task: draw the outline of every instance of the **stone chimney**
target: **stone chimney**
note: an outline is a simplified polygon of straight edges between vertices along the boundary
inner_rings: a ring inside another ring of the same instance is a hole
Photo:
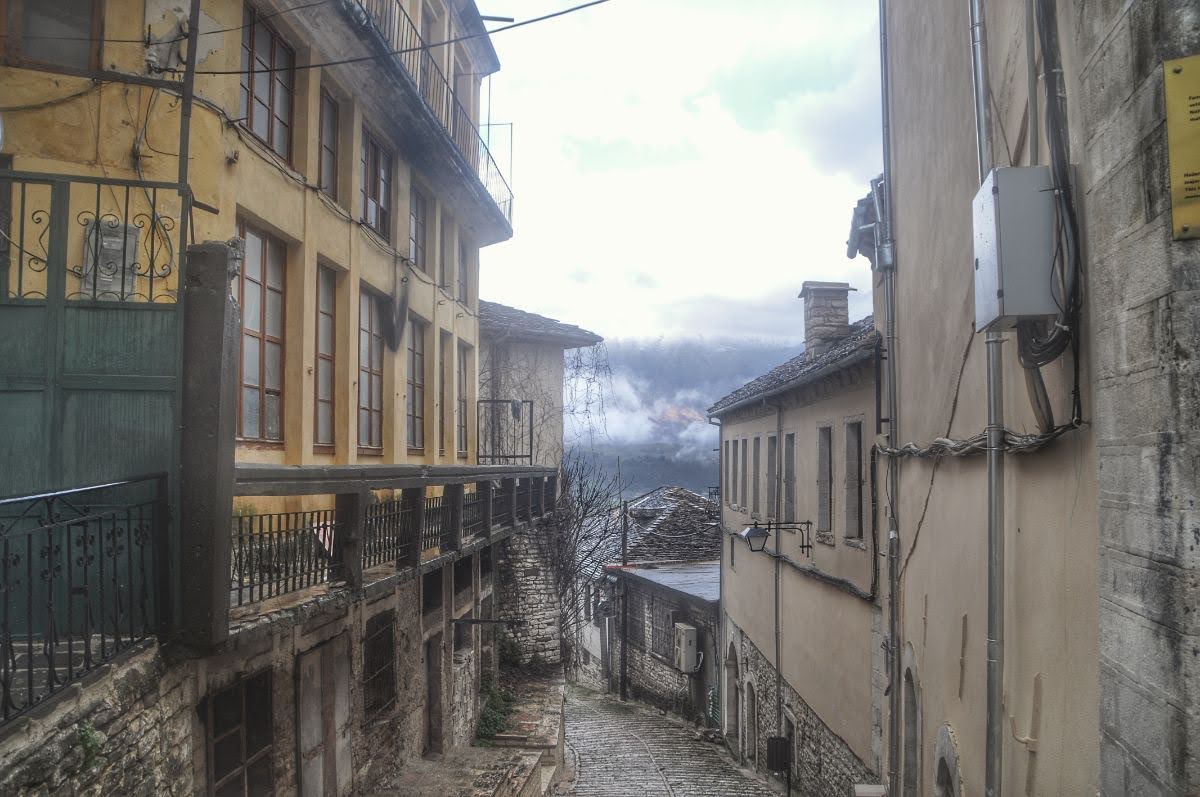
[[[821,355],[849,334],[848,293],[853,290],[848,283],[832,282],[804,281],[799,297],[804,301],[805,357],[810,360]]]

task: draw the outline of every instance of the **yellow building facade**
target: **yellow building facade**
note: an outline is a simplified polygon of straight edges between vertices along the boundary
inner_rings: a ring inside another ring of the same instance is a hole
[[[478,133],[480,80],[499,65],[471,0],[401,0],[295,4],[205,0],[201,8],[187,178],[194,196],[189,241],[244,239],[245,261],[230,286],[242,309],[237,461],[282,464],[475,463],[479,248],[511,237],[511,193]],[[26,173],[86,175],[112,180],[175,182],[184,105],[178,93],[147,83],[181,77],[187,46],[187,10],[158,0],[91,0],[45,11],[27,0],[10,0],[0,90],[5,136],[0,167]],[[68,297],[173,302],[178,287],[180,198],[169,190],[72,184],[69,255],[81,264],[68,277]],[[46,290],[37,263],[39,188],[13,184],[8,211],[6,299],[19,301]],[[136,251],[115,259],[116,271],[103,274],[100,245]]]

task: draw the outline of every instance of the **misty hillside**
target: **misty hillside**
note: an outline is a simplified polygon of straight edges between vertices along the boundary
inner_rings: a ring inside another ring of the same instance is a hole
[[[612,384],[604,389],[604,427],[593,435],[576,428],[573,444],[594,454],[607,470],[615,471],[618,456],[628,495],[636,495],[666,484],[682,486],[702,494],[717,483],[717,427],[707,423],[706,409],[730,391],[799,353],[800,346],[760,341],[615,340],[606,344]]]

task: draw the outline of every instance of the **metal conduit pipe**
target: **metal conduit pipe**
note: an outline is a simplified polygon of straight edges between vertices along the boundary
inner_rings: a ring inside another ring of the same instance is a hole
[[[1002,793],[1004,629],[1004,577],[1005,555],[1004,524],[1004,444],[1002,351],[1003,337],[999,332],[989,331],[986,336],[987,416],[987,632],[986,693],[985,795],[997,797]],[[992,167],[991,141],[992,125],[986,35],[983,0],[968,0],[971,31],[972,65],[979,179],[981,184]]]
[[[895,295],[894,282],[896,262],[892,233],[891,214],[893,208],[890,111],[890,83],[887,28],[887,0],[878,0],[881,103],[881,134],[883,167],[882,186],[876,186],[876,267],[881,270],[883,278],[885,319],[887,435],[888,444],[893,450],[900,445],[896,377]],[[888,617],[887,656],[889,676],[888,701],[888,794],[900,795],[900,711],[901,689],[900,635],[898,602],[900,598],[899,567],[899,528],[896,509],[899,492],[899,457],[890,457],[887,465],[888,537],[887,551],[888,567]]]

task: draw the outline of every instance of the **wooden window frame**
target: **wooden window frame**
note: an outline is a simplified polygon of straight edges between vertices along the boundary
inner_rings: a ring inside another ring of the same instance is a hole
[[[778,465],[779,451],[779,441],[777,435],[767,435],[766,455],[767,503],[765,517],[777,520],[778,513],[776,508],[778,503],[779,471]]]
[[[739,439],[732,439],[731,484],[730,496],[731,502],[731,507],[738,507],[738,471]]]
[[[429,198],[414,181],[410,188],[409,225],[409,256],[415,266],[428,274],[427,251]]]
[[[749,438],[742,438],[741,443],[741,480],[739,490],[742,502],[741,506],[743,510],[747,509],[749,502],[749,492],[748,488],[749,470]]]
[[[243,264],[238,277],[238,304],[245,311],[245,280],[250,279],[262,288],[259,309],[259,330],[255,332],[246,328],[246,317],[243,312],[239,341],[237,423],[237,440],[273,447],[282,447],[286,439],[286,379],[287,357],[286,345],[287,303],[287,245],[281,240],[241,218],[238,222],[239,236],[246,242],[247,229],[262,239],[261,281],[252,280]],[[246,389],[255,389],[259,395],[259,435],[247,436],[244,430],[243,402]],[[247,334],[259,340],[259,385],[246,385],[244,345]],[[280,383],[278,389],[267,389],[266,384],[266,353],[268,344],[280,346]],[[279,247],[283,254],[281,286],[278,290],[268,287],[269,254],[272,243]],[[267,330],[268,293],[273,291],[280,294],[280,336],[270,335]],[[277,395],[279,400],[279,437],[267,437],[266,432],[266,400],[268,395]]]
[[[373,135],[367,126],[363,124],[360,160],[361,178],[360,194],[362,223],[386,241],[390,242],[392,233],[391,216],[393,209],[392,198],[395,176],[395,159],[393,151],[383,143],[381,139]],[[375,203],[376,211],[374,221],[368,214],[368,201]],[[386,175],[386,187],[384,183],[384,175]]]
[[[249,133],[267,146],[270,150],[290,164],[292,160],[295,123],[295,67],[296,59],[295,50],[272,24],[259,17],[259,12],[250,2],[243,5],[243,30],[239,50],[242,59],[239,91],[244,93],[244,107],[242,103],[243,93],[239,95],[240,123]],[[281,150],[276,141],[275,124],[280,118],[278,110],[284,106],[277,101],[277,89],[281,87],[276,75],[285,70],[288,74],[286,105],[287,109],[287,139]],[[266,138],[255,131],[255,88],[257,83],[265,78],[269,83],[267,104],[268,124]],[[270,72],[259,72],[255,62],[256,35],[260,24],[270,36]],[[284,70],[279,67],[280,50],[290,56],[291,67]]]
[[[360,289],[359,304],[359,329],[358,384],[356,403],[358,423],[357,438],[359,454],[379,457],[383,454],[384,426],[383,397],[384,371],[384,347],[382,327],[383,314],[380,296],[363,285]],[[377,377],[380,383],[379,406],[375,407],[375,396],[372,387],[372,379]],[[362,420],[364,410],[368,419],[366,443],[364,443]],[[368,339],[366,364],[363,361],[363,337],[365,333]],[[364,379],[366,385],[367,404],[363,405],[363,389]],[[374,361],[375,346],[379,347],[378,367]],[[367,311],[364,325],[364,304]],[[374,442],[377,433],[378,444]]]
[[[318,265],[317,273],[316,332],[314,339],[314,384],[313,447],[315,451],[330,452],[336,448],[337,435],[336,416],[336,392],[337,317],[336,296],[338,279],[336,270],[328,266]],[[318,440],[320,408],[323,404],[329,405],[331,439],[327,441]],[[327,353],[322,351],[320,338],[321,320],[323,316],[328,316],[331,330],[330,349]],[[330,379],[329,399],[321,399],[321,372],[320,365],[323,361],[329,363]],[[331,282],[330,311],[322,311],[322,276],[328,274]]]
[[[104,31],[105,0],[92,0],[90,27],[90,47],[87,66],[82,67],[29,57],[23,53],[22,44],[24,37],[13,31],[20,31],[22,13],[26,4],[32,0],[0,0],[0,65],[87,76],[93,72],[102,70],[102,50]]]
[[[753,439],[752,454],[751,491],[751,510],[753,514],[761,514],[761,461],[762,451],[761,436],[755,436]]]
[[[862,439],[863,423],[861,419],[854,419],[845,421],[844,428],[845,479],[846,511],[846,521],[844,537],[849,540],[859,540],[863,538],[865,521],[863,509],[863,452]]]
[[[818,533],[831,533],[833,524],[833,425],[820,425],[817,430],[816,483],[817,493],[816,497],[817,513],[815,529]],[[822,463],[823,453],[825,461]]]
[[[468,398],[466,393],[467,385],[467,363],[470,352],[466,344],[459,342],[456,351],[457,356],[456,369],[456,447],[457,455],[461,458],[465,458],[468,453],[468,420],[467,416]]]
[[[783,522],[795,522],[796,516],[795,470],[796,464],[796,435],[793,431],[784,436],[783,457],[783,472],[781,481],[784,492],[783,499]]]
[[[318,185],[335,203],[339,198],[339,161],[338,156],[340,133],[340,108],[338,102],[326,88],[322,87],[320,91],[319,108],[318,145]],[[329,114],[333,115],[331,129],[332,141],[326,140],[326,130]],[[326,174],[326,155],[329,156],[330,166]]]
[[[408,450],[413,453],[424,453],[425,449],[424,409],[426,381],[426,345],[425,336],[427,324],[415,316],[410,316],[407,355],[406,429]]]
[[[204,720],[204,737],[206,753],[207,795],[215,794],[220,786],[227,784],[240,775],[244,790],[248,792],[245,777],[250,767],[264,758],[268,760],[268,768],[271,772],[272,789],[274,785],[274,768],[272,758],[275,745],[273,715],[273,672],[268,669],[242,678],[222,689],[214,691],[205,701],[203,714]],[[247,747],[247,687],[259,679],[265,679],[266,690],[255,690],[253,694],[258,695],[265,693],[267,722],[270,729],[270,742],[263,748],[248,754]],[[215,727],[214,707],[218,698],[233,689],[239,690],[241,713],[238,723],[216,736]],[[241,762],[218,781],[215,770],[215,746],[236,733],[241,737]]]

